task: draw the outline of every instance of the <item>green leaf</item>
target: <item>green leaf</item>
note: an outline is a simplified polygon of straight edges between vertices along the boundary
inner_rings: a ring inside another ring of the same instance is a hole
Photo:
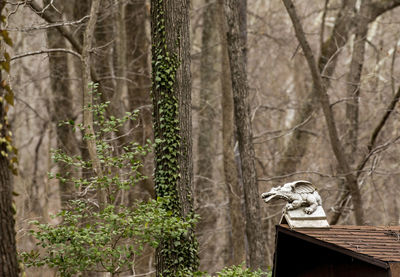
[[[4,97],[7,102],[12,106],[14,106],[14,94],[12,92],[8,91]]]
[[[1,30],[1,35],[6,43],[10,46],[14,46],[13,45],[11,38],[10,39],[9,34],[7,30]]]

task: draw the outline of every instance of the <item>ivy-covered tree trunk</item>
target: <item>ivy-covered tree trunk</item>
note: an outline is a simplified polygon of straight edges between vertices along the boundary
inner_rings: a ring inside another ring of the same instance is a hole
[[[12,204],[12,174],[10,170],[9,153],[11,140],[7,122],[6,121],[6,106],[9,105],[13,97],[10,88],[5,79],[3,79],[3,69],[9,71],[10,60],[9,59],[9,54],[4,51],[5,46],[4,42],[11,44],[9,40],[7,31],[2,31],[0,41],[0,52],[1,56],[7,59],[1,63],[0,74],[1,87],[0,92],[1,99],[0,104],[0,174],[0,276],[14,277],[18,276],[19,270],[17,258],[16,243],[15,237],[16,233],[14,228],[15,224],[14,215]],[[1,16],[6,1],[0,1],[0,14]],[[1,25],[4,25],[3,15]]]
[[[241,35],[240,20],[240,7],[244,7],[240,0],[227,0],[225,3],[225,10],[228,28],[227,33],[228,51],[229,55],[233,95],[234,107],[234,115],[237,131],[237,137],[240,155],[244,197],[245,201],[245,210],[246,224],[245,228],[248,244],[248,254],[249,258],[248,263],[249,267],[253,269],[266,269],[265,245],[263,239],[263,232],[261,227],[260,200],[260,196],[258,191],[257,176],[254,160],[255,156],[254,149],[252,142],[252,132],[250,112],[249,93],[248,88],[246,68],[245,36]]]
[[[151,0],[152,64],[154,135],[156,141],[155,158],[155,185],[157,197],[164,197],[166,207],[171,213],[184,219],[191,215],[193,208],[191,195],[193,179],[191,122],[191,84],[190,61],[189,22],[189,0],[179,1]],[[197,245],[193,230],[189,230],[186,234],[177,239],[164,240],[157,250],[156,257],[157,276],[189,276],[198,268]]]

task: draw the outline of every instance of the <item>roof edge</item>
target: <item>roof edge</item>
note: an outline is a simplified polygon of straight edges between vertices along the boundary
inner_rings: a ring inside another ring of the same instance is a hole
[[[296,229],[291,229],[280,225],[276,225],[276,231],[281,232],[312,243],[328,248],[332,250],[352,257],[385,269],[389,269],[390,267],[389,262],[382,261],[364,254],[355,252],[351,250],[345,248],[332,243],[330,243],[296,231]]]

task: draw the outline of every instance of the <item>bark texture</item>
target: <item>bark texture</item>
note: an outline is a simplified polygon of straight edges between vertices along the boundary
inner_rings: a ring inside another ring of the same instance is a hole
[[[0,155],[0,276],[5,276],[14,277],[18,276],[19,269],[18,265],[16,247],[16,242],[15,238],[16,234],[15,229],[15,224],[14,213],[12,205],[12,178],[7,157]],[[0,108],[0,124],[4,125],[4,107],[2,102]],[[3,142],[0,146],[0,151],[6,153],[7,150]],[[1,137],[5,137],[5,128],[2,128],[1,133]],[[0,77],[1,79],[1,72]]]
[[[18,276],[19,269],[18,265],[15,239],[16,233],[14,228],[15,224],[14,215],[12,204],[12,187],[11,174],[9,167],[8,159],[2,155],[0,155],[0,276],[7,276],[14,277]],[[0,114],[1,118],[0,123],[3,124],[4,112],[3,105],[0,105]],[[3,143],[0,147],[0,151],[7,151]],[[4,137],[4,130],[0,136]]]
[[[349,156],[350,163],[354,164],[355,158],[357,153],[358,145],[359,121],[359,102],[361,82],[361,75],[364,62],[364,58],[366,38],[368,31],[369,9],[370,0],[361,1],[361,7],[359,12],[356,16],[356,25],[352,57],[350,65],[350,69],[347,78],[347,98],[349,99],[346,103],[347,131],[348,132],[347,143],[347,152]]]
[[[12,174],[9,167],[10,167],[7,155],[7,151],[6,142],[1,142],[0,145],[0,219],[0,276],[15,277],[19,276],[19,269],[17,257],[16,243],[15,236],[16,236],[15,227],[14,211],[12,201]],[[5,110],[5,104],[4,96],[6,92],[3,86],[7,83],[3,78],[2,70],[0,70],[0,79],[2,83],[2,86],[0,90],[2,99],[0,103],[0,126],[3,126],[0,130],[0,136],[3,140],[6,136],[8,131],[7,124],[5,120],[6,113]],[[4,49],[4,42],[3,38],[0,42],[0,52],[3,57]],[[2,16],[5,1],[0,1],[0,15]]]
[[[255,156],[252,140],[252,132],[250,110],[249,95],[244,50],[246,46],[239,27],[240,17],[239,7],[241,5],[239,0],[229,0],[225,2],[225,10],[227,22],[227,36],[231,75],[234,106],[234,115],[237,131],[237,137],[239,148],[245,205],[246,231],[249,260],[248,264],[250,268],[255,269],[259,268],[266,269],[265,250],[261,225],[260,206],[260,198],[258,190],[257,177],[254,160]]]

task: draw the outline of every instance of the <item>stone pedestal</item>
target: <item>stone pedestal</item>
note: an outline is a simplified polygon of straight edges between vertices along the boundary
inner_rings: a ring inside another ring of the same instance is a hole
[[[315,212],[309,215],[304,212],[304,207],[294,210],[288,211],[284,211],[281,219],[280,224],[288,224],[291,229],[296,228],[329,228],[330,226],[327,220],[327,218],[322,206],[318,206]]]

